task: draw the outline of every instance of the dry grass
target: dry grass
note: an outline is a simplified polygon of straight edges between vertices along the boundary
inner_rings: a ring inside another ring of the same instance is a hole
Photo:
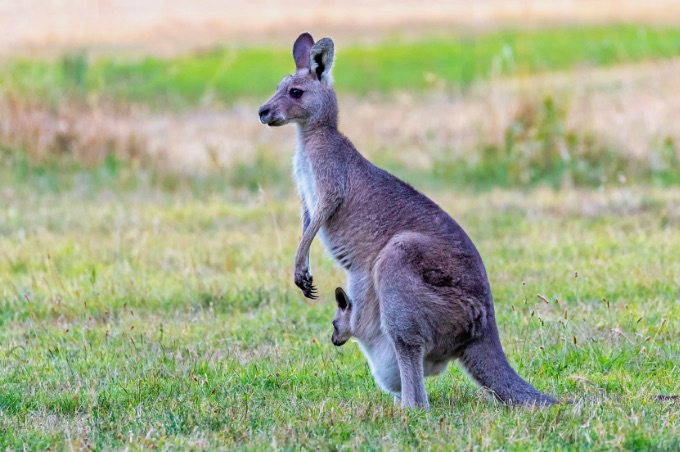
[[[628,22],[654,24],[676,24],[680,13],[680,3],[674,0],[598,0],[547,1],[517,0],[448,1],[424,0],[416,2],[406,0],[365,2],[356,0],[333,3],[304,0],[290,0],[285,2],[220,0],[206,0],[191,2],[160,0],[145,0],[143,8],[137,1],[81,0],[58,1],[52,0],[23,0],[19,2],[6,1],[0,4],[0,55],[31,52],[46,53],[76,47],[89,47],[103,52],[125,49],[130,52],[174,53],[182,50],[228,42],[275,42],[285,38],[286,46],[291,37],[303,29],[350,39],[370,40],[390,32],[418,35],[438,30],[492,28],[502,26],[543,26],[547,25]]]
[[[136,119],[139,115],[137,111],[116,112],[101,106],[91,106],[81,103],[61,102],[57,108],[51,108],[37,102],[10,93],[0,97],[0,115],[4,118],[0,122],[0,143],[5,147],[22,151],[36,160],[43,160],[52,156],[70,156],[86,165],[100,165],[107,155],[112,154],[127,161],[133,161],[150,156],[146,136],[142,136],[136,129]]]
[[[548,96],[554,98],[557,105],[565,110],[565,125],[580,134],[595,137],[599,145],[607,146],[627,155],[642,157],[659,148],[668,139],[680,144],[680,128],[676,119],[680,117],[680,59],[605,69],[584,69],[561,73],[492,81],[477,85],[469,93],[454,95],[445,90],[418,98],[403,92],[387,98],[365,98],[341,97],[341,127],[362,152],[374,157],[388,157],[414,169],[430,170],[441,152],[463,156],[473,156],[482,146],[502,144],[506,130],[520,117],[528,114]],[[53,153],[74,155],[81,162],[99,164],[110,152],[125,160],[151,162],[185,173],[230,167],[236,162],[251,162],[263,148],[283,154],[294,148],[295,135],[291,129],[268,129],[260,125],[256,116],[257,105],[243,103],[221,110],[198,110],[179,113],[153,113],[141,107],[126,107],[122,110],[91,103],[61,103],[58,108],[51,108],[10,95],[0,100],[0,143],[11,148],[24,149],[40,159]]]

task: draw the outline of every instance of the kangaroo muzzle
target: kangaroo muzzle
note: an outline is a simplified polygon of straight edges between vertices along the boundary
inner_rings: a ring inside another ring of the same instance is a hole
[[[284,117],[278,114],[273,108],[268,105],[263,105],[258,111],[259,118],[261,123],[271,126],[281,126],[287,124],[288,122]]]
[[[271,114],[271,109],[268,105],[264,105],[259,108],[258,113],[260,121],[263,124],[268,124]]]
[[[336,335],[334,333],[331,338],[332,343],[337,347],[343,346],[348,340],[344,340],[338,339],[334,336]]]

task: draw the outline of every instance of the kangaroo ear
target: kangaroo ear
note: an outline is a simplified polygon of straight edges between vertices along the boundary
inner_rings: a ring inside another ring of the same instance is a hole
[[[306,69],[310,69],[310,50],[314,44],[314,41],[312,37],[309,33],[302,33],[296,40],[293,46],[293,55],[297,70]]]
[[[343,289],[341,287],[337,287],[335,290],[335,295],[338,308],[344,311],[344,309],[345,311],[348,307],[351,308],[351,303]]]
[[[331,69],[332,69],[334,58],[334,44],[332,40],[326,37],[321,39],[312,46],[310,56],[310,67],[312,72],[316,74],[317,78],[323,83],[328,86],[332,85]]]

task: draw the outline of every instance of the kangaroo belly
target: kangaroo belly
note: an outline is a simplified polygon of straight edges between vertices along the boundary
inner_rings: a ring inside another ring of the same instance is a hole
[[[352,248],[342,241],[327,233],[327,231],[323,227],[319,234],[321,240],[331,257],[344,269],[348,271],[352,269],[355,263],[355,256],[356,254]]]
[[[372,231],[359,221],[361,217],[349,209],[341,208],[323,227],[320,234],[321,239],[332,258],[338,262],[340,266],[347,270],[370,271],[376,252],[379,247],[378,240],[372,239]]]
[[[401,393],[401,380],[399,367],[394,347],[387,336],[382,335],[369,341],[364,341],[358,340],[361,349],[369,364],[370,369],[378,385],[384,390],[391,393],[396,394]]]
[[[426,358],[423,363],[424,373],[425,377],[438,375],[441,373],[447,368],[449,360],[436,361],[430,360]]]

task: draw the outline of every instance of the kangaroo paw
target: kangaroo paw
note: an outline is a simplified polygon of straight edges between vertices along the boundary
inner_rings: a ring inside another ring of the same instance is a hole
[[[295,272],[295,283],[302,291],[305,297],[312,299],[317,299],[318,297],[316,288],[313,284],[313,278],[307,269],[303,269]]]

